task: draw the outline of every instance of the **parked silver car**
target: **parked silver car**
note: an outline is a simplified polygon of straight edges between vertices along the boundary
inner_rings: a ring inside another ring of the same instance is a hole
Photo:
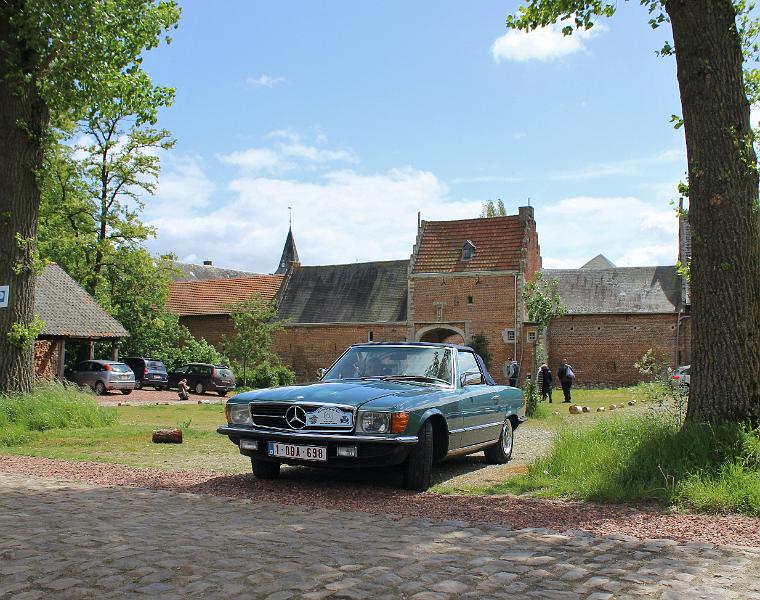
[[[78,363],[65,377],[81,386],[89,386],[99,395],[105,394],[107,390],[119,390],[124,395],[130,394],[135,387],[135,379],[133,371],[125,364],[120,362],[104,360],[89,360]]]

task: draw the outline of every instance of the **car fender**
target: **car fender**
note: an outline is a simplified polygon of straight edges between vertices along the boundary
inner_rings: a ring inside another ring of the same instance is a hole
[[[448,421],[441,411],[436,407],[430,407],[423,412],[414,420],[415,430],[415,434],[418,434],[420,429],[425,422],[434,416],[439,417],[442,419],[445,425],[447,435],[449,432]]]

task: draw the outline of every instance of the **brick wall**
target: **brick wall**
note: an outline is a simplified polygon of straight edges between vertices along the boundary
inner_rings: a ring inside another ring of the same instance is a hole
[[[406,341],[407,328],[405,324],[325,324],[323,325],[291,325],[275,334],[274,349],[283,361],[294,370],[299,382],[316,380],[318,368],[328,368],[351,344],[367,342],[371,330],[373,335],[373,341]]]
[[[35,375],[42,378],[51,379],[57,376],[60,364],[60,354],[58,345],[56,341],[48,340],[36,340],[34,346],[34,353]]]
[[[215,347],[220,348],[220,344],[223,337],[233,338],[235,333],[233,324],[228,315],[201,315],[197,316],[181,316],[179,319],[180,324],[186,326],[192,335],[197,338],[203,338]]]
[[[582,315],[566,316],[552,321],[548,329],[549,363],[552,372],[556,373],[562,359],[566,358],[573,368],[576,375],[576,384],[580,386],[597,385],[617,386],[634,384],[642,379],[634,365],[649,349],[666,358],[670,365],[674,367],[676,336],[676,314],[662,314],[657,315]]]
[[[514,344],[505,342],[502,333],[504,329],[515,329],[515,285],[513,275],[502,275],[413,277],[410,281],[410,319],[414,324],[415,340],[422,330],[432,327],[442,327],[451,326],[465,331],[467,343],[472,335],[483,333],[488,341],[491,358],[489,369],[497,381],[506,382],[501,371],[505,361],[513,355]],[[518,363],[520,360],[520,332],[518,323],[517,339]],[[469,303],[468,295],[472,297],[472,303]]]

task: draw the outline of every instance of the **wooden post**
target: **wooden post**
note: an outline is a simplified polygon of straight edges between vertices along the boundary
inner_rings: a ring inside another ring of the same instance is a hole
[[[89,360],[94,360],[95,356],[94,347],[94,342],[93,340],[89,340],[88,345],[89,343],[89,349],[88,356]]]
[[[119,357],[118,346],[118,340],[114,339],[111,343],[111,359],[114,361],[118,361]]]
[[[58,353],[59,360],[57,377],[62,381],[64,378],[65,365],[66,355],[66,347],[65,338],[63,338],[58,341],[59,348]]]

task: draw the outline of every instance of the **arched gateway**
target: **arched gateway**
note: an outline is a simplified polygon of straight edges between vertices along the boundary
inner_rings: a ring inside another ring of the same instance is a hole
[[[436,325],[423,328],[418,331],[416,335],[417,341],[426,342],[464,344],[464,332],[460,329],[452,326],[440,325]]]

